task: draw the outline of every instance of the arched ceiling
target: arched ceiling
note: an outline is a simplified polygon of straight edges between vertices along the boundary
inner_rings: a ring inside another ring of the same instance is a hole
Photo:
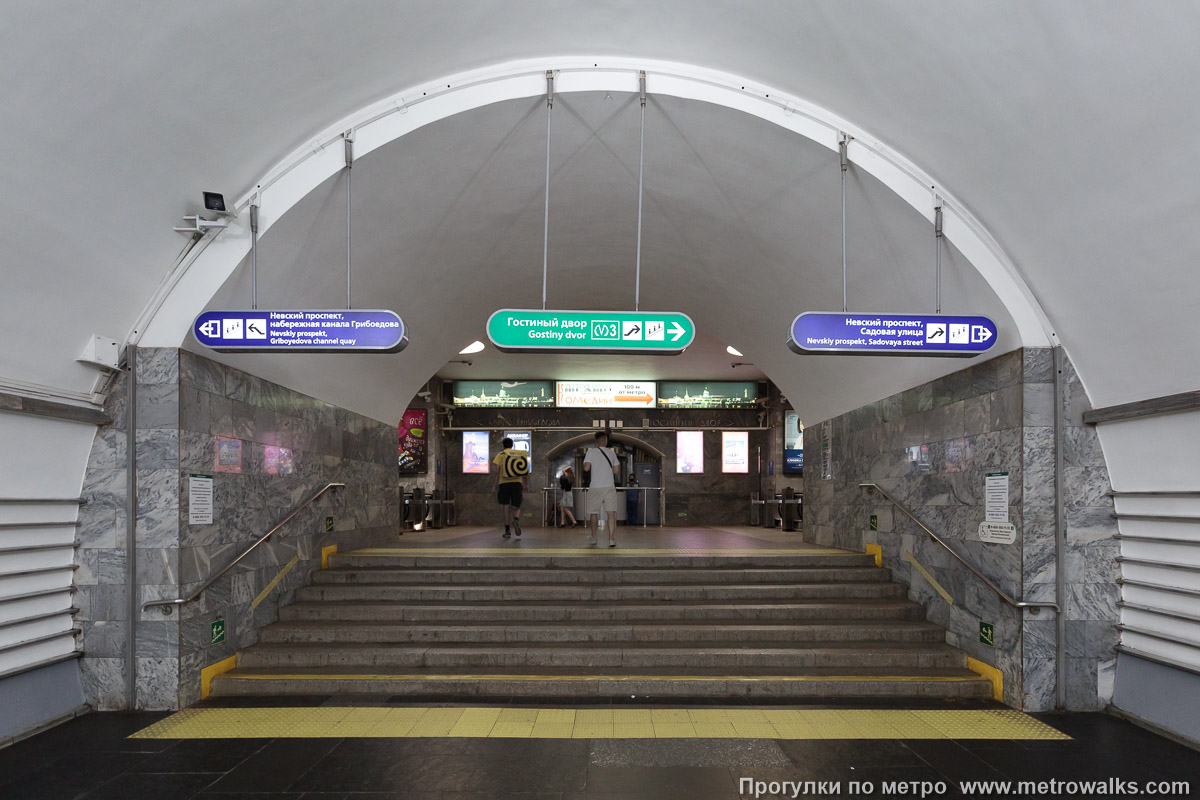
[[[156,6],[115,0],[99,5],[10,2],[0,37],[4,113],[0,245],[4,283],[0,384],[86,393],[96,372],[74,362],[90,333],[125,337],[184,244],[170,229],[207,188],[240,196],[275,162],[334,121],[400,89],[458,71],[521,58],[592,54],[668,60],[718,69],[785,90],[851,120],[930,173],[981,219],[1031,286],[1098,405],[1194,388],[1196,347],[1189,326],[1200,278],[1196,272],[1200,107],[1189,100],[1199,57],[1193,43],[1200,10],[1195,4],[1108,3],[1098,6],[1021,3],[724,3],[270,2]],[[779,309],[836,308],[828,279],[837,262],[836,235],[829,235],[837,183],[826,151],[717,107],[662,100],[648,118],[672,126],[648,135],[648,164],[672,165],[671,172],[648,173],[645,301],[688,309],[712,338],[710,350],[732,342],[779,384],[816,389],[808,420],[849,408],[956,366],[957,362],[803,359],[776,350]],[[406,296],[393,301],[415,328],[400,382],[371,384],[352,402],[336,396],[348,370],[373,376],[383,361],[313,356],[314,385],[296,387],[389,419],[378,395],[422,380],[446,361],[449,344],[423,352],[417,334],[454,313],[467,320],[537,275],[541,137],[539,103],[512,101],[413,134],[364,159],[355,199],[375,197],[358,215],[356,253],[365,287],[394,264],[409,280],[479,289],[408,311]],[[575,167],[552,188],[556,217],[551,252],[572,253],[550,286],[576,283],[600,304],[628,302],[627,281],[586,283],[596,268],[631,263],[632,200],[627,195],[636,114],[613,115],[581,94],[568,102],[576,108]],[[863,259],[861,297],[927,305],[928,225],[869,178],[852,185],[852,252]],[[336,299],[341,276],[317,279],[340,261],[340,194],[332,184],[309,196],[264,239],[261,262],[301,269],[304,293]],[[979,278],[950,252],[946,307],[970,298],[970,310],[1004,316]],[[262,358],[246,364],[268,378],[296,368]],[[752,282],[727,271],[750,254]],[[232,297],[243,290],[240,273],[225,287]],[[769,303],[770,324],[759,322],[759,302]]]

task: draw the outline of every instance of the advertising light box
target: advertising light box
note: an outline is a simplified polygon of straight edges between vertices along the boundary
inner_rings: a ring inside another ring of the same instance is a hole
[[[704,470],[704,452],[703,431],[677,431],[676,472],[682,474],[701,474]]]
[[[556,389],[556,405],[561,408],[626,408],[641,409],[654,407],[657,393],[655,382],[593,381],[558,381]]]
[[[513,450],[523,451],[528,454],[531,453],[531,431],[505,431],[504,437],[513,440]]]
[[[787,411],[785,415],[783,440],[784,438],[784,474],[803,474],[803,432],[798,414],[794,411]]]
[[[658,385],[658,395],[657,404],[659,408],[734,409],[752,409],[756,407],[758,396],[758,383],[753,381],[721,381],[703,382],[681,381],[661,381]]]
[[[489,474],[489,436],[487,431],[463,431],[462,470],[464,474]]]
[[[748,473],[749,437],[749,432],[725,431],[722,435],[722,473]]]
[[[453,401],[455,406],[462,407],[491,408],[517,408],[554,407],[554,389],[552,381],[515,381],[454,381],[453,386]]]

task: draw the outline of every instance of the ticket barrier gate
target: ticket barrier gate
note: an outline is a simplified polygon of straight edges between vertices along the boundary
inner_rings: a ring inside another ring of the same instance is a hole
[[[403,521],[402,526],[404,530],[423,530],[425,526],[425,520],[429,510],[429,504],[426,499],[423,489],[417,487],[405,496],[404,505]]]
[[[440,490],[433,490],[428,502],[429,510],[426,528],[439,529],[457,524],[456,523],[454,491],[447,489],[444,496]]]
[[[752,492],[750,500],[750,525],[773,529],[777,519],[781,519],[782,529],[786,531],[797,531],[802,517],[802,494],[795,493],[792,488],[788,487],[780,494],[764,497],[757,492]]]

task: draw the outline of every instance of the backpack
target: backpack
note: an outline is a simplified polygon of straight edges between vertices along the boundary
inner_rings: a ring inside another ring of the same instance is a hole
[[[528,456],[522,451],[514,451],[505,454],[505,459],[503,463],[504,472],[510,475],[519,476],[526,476],[530,474],[530,466]]]

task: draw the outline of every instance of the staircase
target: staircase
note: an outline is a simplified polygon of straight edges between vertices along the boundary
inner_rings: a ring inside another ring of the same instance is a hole
[[[236,668],[211,680],[212,695],[324,695],[602,697],[883,697],[992,698],[992,684],[966,669],[966,655],[946,644],[944,629],[924,620],[923,608],[868,555],[795,552],[727,555],[609,553],[495,555],[411,554],[392,550],[331,556],[329,569],[314,574],[313,584],[297,591],[295,603],[280,609],[280,621],[261,630],[259,643],[239,653]]]

